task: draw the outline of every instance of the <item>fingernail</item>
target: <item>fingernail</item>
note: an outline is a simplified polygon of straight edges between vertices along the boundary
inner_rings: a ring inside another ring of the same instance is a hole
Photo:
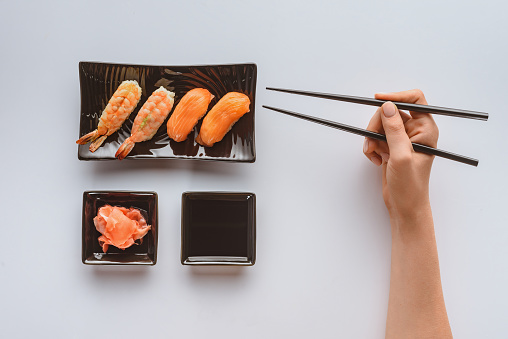
[[[366,137],[365,139],[363,148],[363,152],[366,153],[367,153],[369,144],[369,141]]]
[[[382,158],[385,162],[388,162],[389,158],[390,157],[388,153],[382,153],[380,154]]]
[[[378,157],[374,156],[369,159],[377,166],[380,166],[381,165],[381,161]]]
[[[388,103],[383,104],[382,109],[383,107],[383,112],[386,117],[390,117],[394,116],[396,112],[396,108],[394,104],[392,102],[388,102]]]

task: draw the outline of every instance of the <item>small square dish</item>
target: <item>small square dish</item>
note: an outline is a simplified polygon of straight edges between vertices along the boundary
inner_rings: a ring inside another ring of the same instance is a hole
[[[239,192],[184,192],[182,196],[182,233],[181,264],[186,265],[238,265],[249,266],[254,265],[256,249],[255,194]]]
[[[167,123],[172,111],[151,140],[137,143],[127,157],[131,159],[192,159],[240,162],[255,162],[255,152],[254,128],[257,67],[255,63],[191,66],[160,66],[83,62],[79,62],[79,71],[81,98],[81,107],[79,137],[91,132],[97,128],[102,113],[116,89],[125,80],[136,80],[142,90],[140,102],[118,131],[107,137],[102,146],[92,153],[89,149],[89,144],[78,146],[78,159],[83,160],[116,160],[115,153],[126,138],[130,136],[134,120],[143,104],[154,90],[162,86],[175,93],[174,108],[186,92],[195,88],[206,88],[214,97],[207,108],[211,109],[227,92],[241,92],[250,98],[250,112],[241,117],[221,141],[210,147],[203,147],[195,141],[201,126],[201,120],[185,141],[177,142],[170,139],[167,133]]]
[[[82,261],[84,264],[99,265],[156,265],[157,256],[158,218],[157,193],[153,192],[115,191],[84,191],[83,196],[82,227]],[[151,228],[148,232],[141,240],[139,244],[135,244],[123,250],[111,245],[107,248],[107,253],[104,253],[98,239],[102,235],[96,228],[93,220],[97,215],[99,208],[105,205],[109,205],[128,208],[133,207],[140,211],[146,222]]]

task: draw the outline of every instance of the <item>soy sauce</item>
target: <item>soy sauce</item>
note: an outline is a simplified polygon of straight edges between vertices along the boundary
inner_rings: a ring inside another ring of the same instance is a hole
[[[183,194],[182,235],[182,261],[190,257],[241,257],[253,262],[254,255],[255,229],[255,216],[254,195],[249,193],[226,193],[194,192]]]

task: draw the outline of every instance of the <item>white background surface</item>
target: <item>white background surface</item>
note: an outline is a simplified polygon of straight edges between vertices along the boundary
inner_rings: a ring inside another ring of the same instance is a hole
[[[232,1],[153,2],[147,1],[36,2],[29,3],[0,1],[0,37],[1,183],[2,239],[0,248],[0,336],[4,338],[46,337],[51,338],[354,338],[383,338],[389,287],[390,245],[389,221],[381,196],[380,171],[362,155],[363,138],[261,109],[262,103],[363,127],[367,125],[374,108],[265,91],[266,85],[365,96],[379,92],[422,88],[430,104],[490,112],[489,122],[438,117],[440,148],[481,159],[477,168],[437,158],[430,183],[445,299],[453,332],[456,338],[506,338],[508,332],[507,289],[508,230],[506,214],[508,161],[505,138],[508,61],[508,5],[503,1],[334,1],[258,1],[251,3]],[[256,109],[257,160],[253,165],[189,161],[80,162],[76,157],[80,107],[78,73],[78,61],[95,61],[166,65],[180,65],[255,62],[258,66]],[[83,190],[153,190],[159,193],[159,261],[155,267],[92,267],[81,264],[81,218]],[[257,194],[257,264],[250,268],[199,268],[180,265],[180,193],[195,190],[253,191]]]

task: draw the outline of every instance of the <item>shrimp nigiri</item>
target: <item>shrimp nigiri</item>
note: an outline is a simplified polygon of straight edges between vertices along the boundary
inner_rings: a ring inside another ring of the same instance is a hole
[[[250,111],[250,101],[247,95],[236,92],[229,92],[218,101],[206,116],[203,121],[199,134],[195,141],[204,146],[211,147],[215,143],[221,141],[223,138],[236,122],[245,114]]]
[[[89,148],[90,152],[94,152],[100,147],[107,137],[118,130],[136,107],[141,97],[142,90],[136,81],[127,80],[122,82],[109,101],[100,118],[97,129],[83,136],[75,142],[82,145],[92,142]]]
[[[153,137],[168,115],[172,108],[174,103],[174,93],[167,90],[162,86],[153,93],[144,104],[135,118],[132,129],[131,136],[126,139],[116,152],[115,156],[120,160],[124,159],[130,152],[136,143],[149,140]]]
[[[197,123],[206,113],[209,104],[214,97],[208,90],[201,88],[195,88],[186,93],[179,102],[167,123],[167,131],[170,138],[177,142],[184,141]]]
[[[96,229],[102,234],[98,239],[100,245],[105,253],[107,252],[109,245],[112,245],[123,250],[134,244],[136,240],[143,238],[151,228],[151,226],[147,225],[146,221],[139,210],[131,207],[130,210],[124,207],[120,207],[105,205],[100,208],[97,216],[93,219]]]

